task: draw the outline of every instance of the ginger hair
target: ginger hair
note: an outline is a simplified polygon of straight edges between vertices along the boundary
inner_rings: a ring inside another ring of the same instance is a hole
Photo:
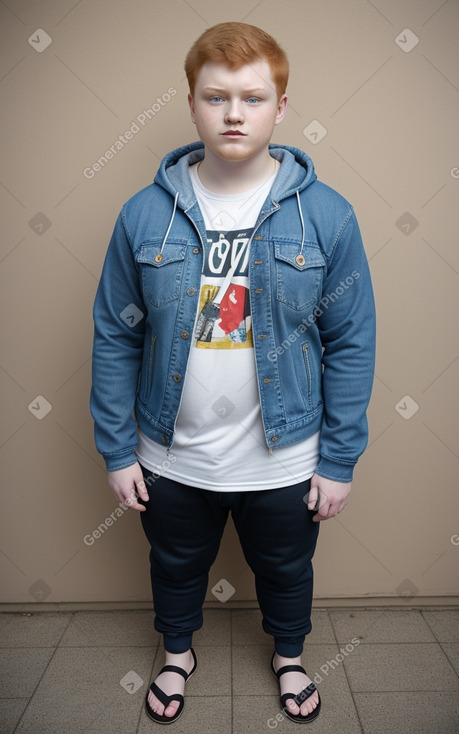
[[[191,94],[193,97],[199,71],[206,62],[226,63],[231,69],[237,69],[258,59],[267,61],[270,67],[272,76],[276,89],[278,100],[284,93],[287,86],[289,71],[289,64],[286,54],[274,38],[266,32],[255,26],[238,22],[225,22],[213,26],[205,31],[195,42],[188,53],[185,62],[185,70]]]

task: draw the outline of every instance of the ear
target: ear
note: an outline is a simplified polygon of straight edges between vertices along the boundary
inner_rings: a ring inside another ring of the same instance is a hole
[[[287,110],[287,106],[288,98],[286,94],[283,94],[280,98],[278,104],[276,117],[275,121],[275,125],[278,125],[284,118]]]
[[[194,101],[192,96],[190,92],[188,95],[188,100],[190,111],[191,119],[194,124],[196,124],[195,116],[195,112]]]

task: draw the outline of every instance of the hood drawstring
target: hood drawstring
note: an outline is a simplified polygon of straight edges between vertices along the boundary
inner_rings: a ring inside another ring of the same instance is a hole
[[[162,242],[159,255],[155,256],[160,259],[158,261],[162,260],[162,253],[168,236],[172,225],[176,210],[179,195],[178,191],[175,196],[174,203],[173,211],[171,217],[168,227]]]
[[[305,237],[305,229],[304,220],[302,212],[299,192],[297,189],[296,194],[298,207],[302,230],[302,237],[299,255],[296,258],[296,262],[300,265],[304,265],[305,261],[303,253],[303,249]],[[173,210],[168,227],[167,229],[161,245],[160,252],[156,257],[158,261],[162,260],[162,253],[174,219],[178,201],[179,193],[177,192],[175,196]]]
[[[305,228],[303,216],[301,206],[300,198],[298,188],[296,194],[299,213],[302,229],[302,239],[301,243],[300,252],[298,256],[296,257],[296,261],[298,265],[305,265],[305,259],[303,254],[303,249],[305,237]]]

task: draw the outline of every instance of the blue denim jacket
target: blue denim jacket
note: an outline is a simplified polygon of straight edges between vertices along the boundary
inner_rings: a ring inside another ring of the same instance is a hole
[[[270,145],[270,154],[282,162],[274,184],[260,212],[250,244],[249,267],[250,297],[258,387],[267,452],[304,440],[320,429],[320,458],[316,473],[340,481],[351,481],[355,464],[366,446],[368,433],[366,415],[373,379],[375,342],[375,313],[370,275],[353,207],[340,195],[317,179],[311,159],[303,152],[290,146]],[[198,304],[206,228],[189,177],[188,166],[204,157],[204,146],[199,141],[169,153],[163,160],[153,183],[139,192],[122,207],[108,249],[94,305],[93,381],[90,405],[95,424],[96,445],[110,472],[135,463],[136,423],[147,436],[166,447],[172,447]]]

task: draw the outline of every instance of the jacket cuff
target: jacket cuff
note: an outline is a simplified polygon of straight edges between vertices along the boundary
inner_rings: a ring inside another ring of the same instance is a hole
[[[325,478],[332,480],[346,483],[348,482],[352,482],[353,478],[353,472],[355,464],[344,464],[325,458],[321,457],[316,469],[315,473]]]
[[[125,468],[132,465],[138,461],[137,457],[133,450],[130,450],[125,452],[114,454],[103,454],[103,456],[106,466],[107,471],[116,471]]]

